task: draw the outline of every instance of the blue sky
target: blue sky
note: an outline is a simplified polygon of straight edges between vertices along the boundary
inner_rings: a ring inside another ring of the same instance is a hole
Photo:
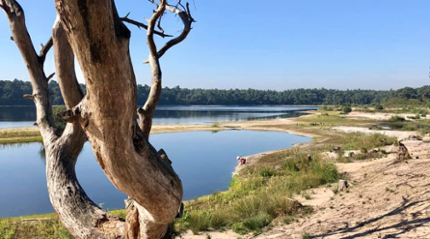
[[[165,86],[173,87],[177,85],[189,88],[217,88],[221,89],[240,88],[274,89],[279,90],[298,88],[375,89],[395,89],[407,86],[416,87],[429,84],[430,48],[430,18],[428,12],[430,8],[430,0],[313,0],[235,1],[219,0],[215,1],[191,0],[191,8],[196,22],[193,30],[185,41],[168,52],[161,60]],[[54,1],[50,0],[37,1],[31,0],[21,0],[20,2],[26,12],[28,28],[37,47],[48,39],[55,19]],[[6,17],[0,14],[0,79],[29,79],[25,66],[14,43],[9,39],[10,32]],[[139,84],[150,84],[150,71],[148,66],[142,64],[148,54],[144,31],[129,25],[132,31],[131,54]],[[121,15],[131,12],[130,18],[142,21],[151,14],[153,6],[145,0],[130,0],[128,1],[116,1]],[[177,34],[182,28],[181,23],[177,17],[169,17],[163,20],[167,33]],[[51,52],[48,57],[45,69],[48,75],[55,70]],[[164,40],[159,38],[160,47]]]

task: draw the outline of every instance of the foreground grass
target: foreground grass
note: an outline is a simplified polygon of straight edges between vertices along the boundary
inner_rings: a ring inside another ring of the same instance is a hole
[[[174,228],[179,232],[183,232],[189,229],[196,233],[212,228],[220,230],[232,228],[237,233],[242,234],[253,231],[258,232],[268,225],[276,218],[287,216],[295,216],[309,213],[311,209],[302,207],[298,202],[291,199],[293,195],[303,190],[338,181],[339,176],[334,164],[319,158],[319,154],[313,153],[313,162],[308,162],[307,153],[299,150],[288,150],[266,156],[259,160],[266,161],[274,161],[279,164],[275,167],[264,166],[260,167],[250,167],[233,177],[228,191],[222,192],[216,192],[211,195],[195,199],[186,203],[184,217],[175,221]]]
[[[32,238],[55,239],[74,239],[63,226],[54,212],[50,214],[38,215],[31,215],[22,217],[12,218],[0,219],[0,239],[28,239]],[[125,217],[125,210],[117,210],[113,211],[110,211],[110,213],[123,218]]]

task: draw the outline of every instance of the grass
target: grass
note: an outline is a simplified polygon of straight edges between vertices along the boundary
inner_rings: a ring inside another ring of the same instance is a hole
[[[274,168],[268,167],[250,167],[244,171],[241,176],[234,176],[227,191],[219,192],[187,202],[185,206],[186,215],[175,221],[175,230],[182,232],[189,229],[195,233],[213,228],[217,229],[230,228],[240,234],[251,232],[259,232],[270,224],[275,218],[282,217],[286,218],[311,211],[304,209],[297,201],[290,199],[294,194],[298,194],[303,190],[317,187],[324,184],[337,181],[339,177],[336,167],[331,163],[320,158],[318,153],[314,153],[312,162],[307,162],[307,153],[294,150],[290,150],[264,156],[260,160],[265,161],[283,163],[281,167]]]
[[[14,128],[10,129],[0,129],[0,144],[20,143],[37,142],[41,142],[42,138],[38,130],[36,130],[29,128]]]
[[[6,130],[1,130],[0,133],[0,138],[4,138],[21,137],[31,137],[40,136],[40,135],[39,131],[31,130],[27,130],[17,129],[19,130],[12,129],[8,129]]]
[[[373,134],[351,133],[345,133],[343,134],[339,134],[334,137],[332,137],[328,140],[327,145],[328,149],[332,149],[335,146],[341,146],[341,149],[346,150],[361,150],[361,152],[366,152],[369,150],[377,148],[395,143],[397,139],[394,137],[389,137],[385,135],[381,134]]]
[[[38,238],[55,239],[74,239],[61,224],[59,220],[55,218],[56,219],[50,220],[44,220],[28,222],[16,220],[17,219],[0,219],[0,238],[5,239],[32,238],[36,235]]]

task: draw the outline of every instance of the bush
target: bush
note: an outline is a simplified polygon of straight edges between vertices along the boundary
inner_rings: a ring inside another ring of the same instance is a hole
[[[392,116],[388,121],[393,122],[404,122],[407,120],[403,117],[402,117],[395,115],[396,116]]]
[[[294,217],[290,216],[288,216],[284,218],[284,223],[287,224],[287,225],[292,223],[293,221],[294,223]]]
[[[310,234],[305,232],[302,236],[302,239],[311,239],[311,235]]]
[[[210,216],[209,212],[205,211],[194,211],[196,212],[191,212],[189,218],[189,225],[191,230],[194,234],[198,234],[201,231],[206,231],[209,229],[210,225]]]
[[[220,229],[228,225],[228,223],[225,217],[226,213],[227,215],[229,214],[225,212],[220,210],[213,211],[210,223],[210,226],[215,229]]]
[[[61,130],[65,130],[63,129],[65,128],[67,123],[58,117],[57,114],[61,113],[61,112],[66,110],[66,107],[64,106],[56,106],[58,107],[54,107],[53,113],[54,115],[54,122],[56,127]]]
[[[272,220],[271,216],[267,214],[263,213],[256,216],[248,218],[243,221],[243,226],[247,229],[251,231],[253,231],[260,232],[262,228],[267,227],[265,226],[269,225]]]
[[[276,171],[274,169],[267,167],[263,167],[258,169],[258,173],[261,177],[266,178],[271,177],[276,175]]]
[[[418,130],[417,126],[415,125],[410,125],[406,124],[404,125],[403,125],[401,129],[407,131],[414,131]]]
[[[247,231],[247,230],[243,224],[244,223],[236,223],[232,225],[232,230],[237,233],[241,235],[245,234]]]
[[[365,154],[357,154],[356,156],[355,154],[355,159],[358,160],[363,160],[367,159],[367,155]]]
[[[376,106],[375,104],[375,109],[378,110],[383,110],[384,108],[381,104],[377,104]]]
[[[351,112],[352,112],[352,108],[348,106],[346,106],[342,108],[342,112],[345,114],[347,114]]]

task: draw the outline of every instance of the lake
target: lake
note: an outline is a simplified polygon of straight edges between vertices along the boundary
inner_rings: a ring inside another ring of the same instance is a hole
[[[157,150],[161,148],[165,149],[172,162],[174,168],[182,180],[184,188],[184,200],[190,199],[204,195],[210,194],[215,191],[227,189],[237,162],[236,155],[245,156],[262,152],[290,147],[296,143],[310,142],[310,138],[284,133],[274,132],[242,131],[232,130],[231,131],[207,132],[194,132],[152,135],[150,139],[152,143]],[[11,217],[34,214],[48,213],[53,212],[47,192],[45,174],[45,164],[41,143],[30,143],[27,144],[0,145],[0,217]],[[76,168],[78,179],[90,198],[105,209],[117,209],[124,208],[125,195],[120,192],[108,181],[95,159],[90,145],[87,143],[77,162]]]
[[[262,119],[271,119],[296,117],[302,115],[301,111],[319,109],[315,106],[304,107],[282,106],[203,106],[159,106],[154,114],[154,124],[211,124],[212,122],[229,121],[255,120]],[[32,126],[35,121],[36,115],[35,107],[31,106],[25,107],[0,107],[0,128],[6,128]]]

